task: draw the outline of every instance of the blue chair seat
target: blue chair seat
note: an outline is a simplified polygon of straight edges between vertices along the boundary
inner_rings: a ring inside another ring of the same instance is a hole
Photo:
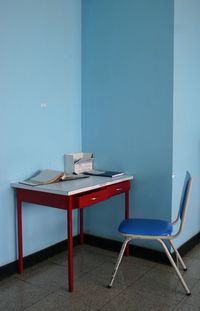
[[[149,219],[128,219],[123,221],[122,221],[118,229],[122,234],[140,235],[161,236],[165,236],[171,234],[173,229],[172,224],[168,222],[163,220]]]

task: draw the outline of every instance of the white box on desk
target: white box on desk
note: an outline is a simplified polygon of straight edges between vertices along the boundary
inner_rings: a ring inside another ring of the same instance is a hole
[[[93,169],[93,153],[85,153],[81,152],[79,153],[65,154],[64,157],[64,171],[66,174],[70,174],[74,173],[79,174],[85,171],[88,171]]]

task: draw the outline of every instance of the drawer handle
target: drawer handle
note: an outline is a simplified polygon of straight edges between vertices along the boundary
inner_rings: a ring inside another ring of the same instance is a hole
[[[116,188],[116,191],[120,191],[124,189],[122,188]]]
[[[90,199],[92,200],[93,201],[94,201],[98,198],[94,197]]]

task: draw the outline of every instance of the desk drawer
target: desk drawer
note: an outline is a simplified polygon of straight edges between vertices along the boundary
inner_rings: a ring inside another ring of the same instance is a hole
[[[74,198],[73,206],[76,208],[81,208],[97,203],[107,199],[108,197],[108,193],[107,188],[101,190],[92,192],[87,194],[83,194],[79,196]]]
[[[128,181],[119,183],[113,185],[108,188],[108,195],[109,197],[120,194],[121,193],[123,193],[129,190],[130,188],[130,181]]]

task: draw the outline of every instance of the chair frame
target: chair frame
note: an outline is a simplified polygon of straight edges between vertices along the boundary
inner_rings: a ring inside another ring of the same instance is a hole
[[[162,246],[168,258],[183,286],[185,290],[187,295],[191,295],[191,292],[186,283],[179,270],[178,266],[173,259],[171,254],[166,245],[165,241],[169,241],[169,242],[173,249],[176,255],[177,263],[180,262],[183,269],[186,272],[187,268],[180,254],[172,241],[174,239],[180,234],[183,229],[183,228],[185,221],[185,217],[187,208],[188,208],[191,191],[192,185],[192,177],[190,177],[188,183],[188,187],[184,204],[183,211],[180,223],[178,230],[175,234],[163,236],[141,235],[134,235],[121,233],[125,238],[124,242],[123,243],[112,275],[111,280],[107,288],[111,288],[113,284],[115,278],[120,264],[125,250],[128,243],[129,242],[134,239],[153,240],[155,240],[159,242]],[[179,222],[180,216],[180,211],[179,211],[176,219],[170,224],[174,225]]]

